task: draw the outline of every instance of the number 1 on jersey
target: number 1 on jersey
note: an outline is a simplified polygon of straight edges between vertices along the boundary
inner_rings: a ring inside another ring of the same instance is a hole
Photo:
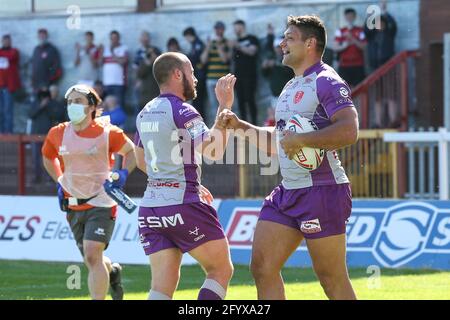
[[[147,144],[148,149],[151,157],[151,160],[150,165],[154,173],[159,172],[159,170],[157,166],[157,156],[155,151],[154,146],[153,140],[149,140]]]

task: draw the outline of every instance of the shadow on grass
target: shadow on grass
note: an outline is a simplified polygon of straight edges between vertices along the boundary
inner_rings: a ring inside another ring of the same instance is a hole
[[[87,269],[84,265],[77,263],[66,263],[23,261],[14,261],[2,260],[0,264],[0,299],[59,299],[73,297],[84,297],[88,295],[87,282]],[[150,266],[124,265],[123,270],[123,282],[126,293],[139,293],[148,292],[150,285]],[[177,290],[190,289],[199,289],[204,281],[204,273],[198,265],[192,266],[183,266],[181,270],[181,279]],[[314,273],[311,268],[290,268],[283,269],[283,276],[285,283],[308,283],[317,281]],[[248,266],[237,265],[230,286],[253,286],[254,282],[250,272]],[[381,269],[382,277],[389,277],[409,275],[437,274],[443,271],[436,270],[389,269]],[[81,272],[81,289],[70,290],[67,286],[68,279],[71,274],[67,273],[67,268],[72,264],[79,265]],[[369,275],[364,268],[353,268],[349,270],[350,279],[367,278]]]

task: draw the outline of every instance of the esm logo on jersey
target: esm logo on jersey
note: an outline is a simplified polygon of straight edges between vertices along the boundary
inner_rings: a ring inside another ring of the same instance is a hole
[[[184,222],[180,213],[178,213],[172,216],[167,216],[157,217],[159,216],[140,217],[138,218],[139,224],[139,228],[143,228],[147,227],[152,228],[165,228],[174,227],[178,225],[184,225]]]

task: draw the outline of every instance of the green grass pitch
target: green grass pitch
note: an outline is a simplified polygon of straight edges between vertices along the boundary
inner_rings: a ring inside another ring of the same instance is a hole
[[[70,263],[57,263],[45,262],[0,260],[0,299],[89,299],[87,284],[87,269],[81,264],[77,264],[81,270],[81,289],[68,289],[66,283],[69,275],[66,271]],[[376,283],[363,268],[354,268],[349,270],[350,276],[355,290],[359,299],[441,299],[450,300],[450,272],[433,270],[389,269],[381,269],[381,276]],[[283,273],[288,299],[327,299],[324,294],[311,268],[284,268]],[[150,278],[150,270],[148,266],[125,265],[123,271],[123,282],[125,289],[125,299],[146,299],[149,288]],[[237,300],[248,299],[256,299],[256,289],[249,270],[247,266],[235,266],[235,272],[228,291],[227,299]],[[199,266],[183,266],[181,272],[181,280],[174,299],[184,299],[191,300],[196,299],[198,291],[204,279],[203,272]]]

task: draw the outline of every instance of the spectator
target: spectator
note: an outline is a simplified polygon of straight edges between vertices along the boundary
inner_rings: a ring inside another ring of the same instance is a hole
[[[382,13],[380,17],[380,29],[374,28],[370,26],[367,22],[364,29],[367,39],[368,55],[371,71],[373,71],[389,60],[395,53],[395,39],[397,32],[397,25],[394,19],[387,11],[387,6],[386,1],[381,1],[380,6],[382,10]]]
[[[135,106],[135,116],[139,112],[144,105],[149,101],[159,94],[159,90],[156,86],[157,86],[153,76],[152,69],[154,59],[161,54],[161,49],[151,45],[151,37],[149,31],[141,31],[140,41],[141,47],[136,52],[133,64],[133,68],[135,72],[136,82],[134,87],[137,104]],[[156,54],[152,62],[147,61],[152,60],[153,52]],[[149,54],[150,58],[146,58]]]
[[[381,66],[394,56],[395,52],[395,38],[397,31],[397,26],[395,20],[387,11],[387,6],[386,1],[381,1],[380,6],[382,10],[382,13],[380,17],[380,29],[370,27],[367,22],[365,28],[365,33],[367,37],[369,62],[371,71],[375,70]],[[390,94],[382,90],[387,87],[381,84],[377,86],[376,85],[375,118],[374,128],[381,128],[386,127],[384,110],[386,104],[388,109],[387,115],[388,117],[388,121],[387,126],[391,128],[395,128],[401,125],[398,114],[398,108],[392,95],[393,89]]]
[[[194,28],[193,27],[189,27],[184,30],[183,35],[188,43],[189,42],[191,46],[190,50],[187,55],[189,58],[194,68],[194,74],[198,81],[196,89],[197,89],[197,98],[193,101],[193,105],[202,116],[204,119],[206,116],[204,106],[206,94],[206,67],[201,61],[201,55],[205,48],[205,44],[200,40]]]
[[[215,94],[215,87],[219,78],[229,73],[230,69],[231,50],[232,44],[224,37],[225,25],[222,21],[217,21],[214,26],[215,34],[213,38],[209,38],[201,57],[201,62],[207,66],[206,83],[207,91],[209,102],[209,109],[207,113],[207,123],[210,127],[212,125],[216,116],[218,105]]]
[[[335,48],[339,56],[339,64],[338,73],[349,85],[353,87],[360,83],[365,78],[364,48],[366,44],[366,40],[363,28],[355,25],[356,15],[356,11],[352,8],[347,8],[344,13],[347,25],[344,27],[337,30],[335,36]]]
[[[118,103],[118,101],[116,97],[112,95],[108,95],[103,102],[103,111],[102,116],[109,116],[111,124],[115,125],[123,129],[127,116],[123,109]]]
[[[255,124],[257,123],[257,108],[255,100],[255,96],[257,87],[257,64],[259,45],[258,39],[254,36],[246,33],[246,26],[244,20],[238,20],[234,22],[234,30],[237,37],[237,42],[234,43],[233,50],[233,57],[235,70],[235,74],[237,78],[236,87],[237,96],[240,115],[243,120],[248,121],[247,112],[247,106],[251,118],[251,122]]]
[[[150,46],[147,50],[146,54],[143,59],[140,63],[137,72],[137,77],[141,84],[139,88],[138,96],[139,96],[139,111],[151,100],[159,95],[159,88],[153,74],[153,64],[156,59],[161,53],[159,49],[155,47]]]
[[[48,88],[52,84],[56,83],[62,77],[62,70],[59,51],[48,41],[48,31],[45,29],[39,29],[38,32],[39,45],[35,47],[32,58],[32,84],[33,90],[36,94],[40,89],[44,87]]]
[[[100,80],[96,80],[93,87],[95,91],[101,99],[103,101],[106,96],[105,89],[102,81]]]
[[[134,59],[133,63],[133,67],[136,69],[140,66],[141,62],[143,62],[147,55],[149,49],[152,49],[159,53],[157,54],[159,55],[161,51],[156,47],[151,45],[151,37],[149,32],[147,31],[143,31],[141,32],[140,41],[141,47],[137,50]]]
[[[177,39],[173,37],[170,37],[167,43],[167,52],[181,52],[181,48]]]
[[[85,45],[81,45],[77,42],[75,46],[76,53],[75,64],[79,71],[78,78],[79,79],[78,84],[85,84],[92,87],[97,79],[98,81],[98,64],[99,52],[98,48],[94,43],[94,33],[88,30],[85,34]]]
[[[33,103],[28,115],[32,121],[31,134],[42,135],[46,135],[50,128],[55,125],[66,120],[66,109],[63,102],[57,98],[57,87],[52,86],[53,96],[47,87],[43,87],[37,91],[37,98]],[[42,163],[41,154],[42,142],[36,142],[32,144],[32,155],[34,170],[33,183],[38,183],[42,181],[43,168]]]
[[[269,28],[266,43],[266,48],[265,57],[262,63],[262,73],[264,77],[268,79],[272,97],[271,102],[271,107],[275,109],[278,98],[287,82],[294,77],[294,73],[291,68],[286,66],[282,64],[283,54],[280,44],[283,38],[275,38],[273,34],[273,29]]]
[[[21,86],[19,72],[19,52],[17,49],[12,47],[12,43],[10,35],[4,35],[2,38],[2,46],[0,49],[0,133],[13,133],[14,121],[13,93],[17,91]]]
[[[128,48],[120,43],[120,36],[119,32],[114,30],[110,32],[110,46],[105,47],[101,46],[100,49],[100,55],[103,65],[103,83],[107,95],[113,95],[117,97],[120,105],[125,107],[125,95],[127,79],[126,75],[127,71],[128,57]]]
[[[50,103],[53,104],[52,125],[53,126],[63,122],[69,121],[69,119],[67,113],[65,100],[60,97],[59,87],[58,86],[54,84],[49,87],[50,99]]]

